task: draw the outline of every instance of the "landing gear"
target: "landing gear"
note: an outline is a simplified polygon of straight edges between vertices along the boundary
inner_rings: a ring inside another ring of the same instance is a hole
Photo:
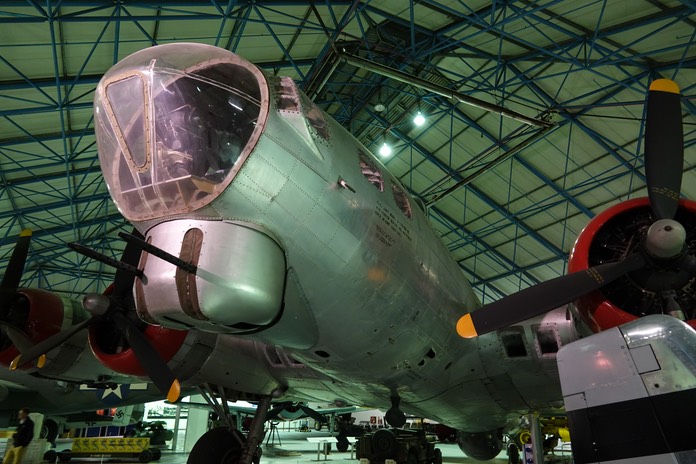
[[[404,426],[406,422],[406,417],[404,413],[399,409],[400,401],[400,397],[396,394],[391,397],[391,408],[385,413],[385,418],[389,425],[393,427],[400,428]]]
[[[187,462],[190,464],[197,463],[226,464],[235,464],[239,462],[246,439],[238,429],[232,430],[226,427],[218,427],[208,431],[197,441],[190,454]]]
[[[271,402],[271,397],[264,397],[259,403],[246,438],[236,427],[230,416],[226,397],[223,390],[219,388],[220,403],[217,402],[209,386],[205,384],[199,391],[223,422],[224,426],[211,429],[198,439],[192,450],[187,461],[188,464],[259,464],[261,457],[261,445],[263,438],[263,427]]]
[[[509,464],[519,464],[520,462],[520,455],[518,446],[514,442],[510,442],[508,445],[507,449],[508,461]]]
[[[48,443],[54,444],[56,439],[58,435],[58,424],[52,419],[45,419],[43,423],[42,428],[40,434],[40,438],[44,438]]]
[[[345,452],[349,449],[350,443],[345,434],[338,433],[340,434],[336,437],[337,439],[336,447],[338,452]]]

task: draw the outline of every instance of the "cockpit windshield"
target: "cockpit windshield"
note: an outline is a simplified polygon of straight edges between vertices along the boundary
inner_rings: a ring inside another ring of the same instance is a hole
[[[100,82],[95,100],[95,122],[100,161],[111,194],[124,216],[132,220],[144,220],[192,211],[210,202],[228,185],[257,141],[268,110],[268,92],[264,76],[256,67],[225,50],[198,44],[172,44],[158,47],[156,55],[150,48],[130,56],[109,71]]]

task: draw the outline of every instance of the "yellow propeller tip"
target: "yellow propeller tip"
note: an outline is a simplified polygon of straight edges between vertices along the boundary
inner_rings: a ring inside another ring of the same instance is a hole
[[[673,81],[668,79],[655,79],[650,85],[649,91],[657,91],[680,94],[679,86]]]
[[[15,370],[18,368],[21,357],[21,354],[14,358],[10,364],[9,369],[11,370]]]
[[[38,368],[42,368],[45,366],[46,362],[47,359],[45,354],[43,354],[38,358],[37,362],[37,366]]]
[[[462,316],[457,323],[456,328],[457,332],[461,337],[466,338],[475,338],[478,334],[472,320],[471,314],[467,314]]]
[[[176,402],[178,400],[181,393],[181,389],[180,382],[176,379],[175,379],[171,386],[167,395],[167,400],[172,403]]]
[[[33,236],[32,235],[32,230],[30,229],[25,229],[21,231],[20,236],[21,237]]]

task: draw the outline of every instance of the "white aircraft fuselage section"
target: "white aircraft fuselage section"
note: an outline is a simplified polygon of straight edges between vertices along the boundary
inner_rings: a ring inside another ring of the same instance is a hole
[[[248,337],[282,347],[307,366],[339,381],[334,387],[325,382],[326,394],[307,384],[307,397],[325,394],[330,401],[340,397],[351,402],[388,408],[390,394],[399,393],[405,411],[419,413],[466,431],[501,429],[509,417],[531,409],[554,408],[561,397],[554,357],[530,355],[500,363],[501,338],[496,334],[465,341],[453,329],[460,315],[480,306],[462,271],[436,235],[423,212],[394,177],[356,139],[303,95],[291,79],[266,76],[256,67],[229,52],[198,44],[172,44],[144,50],[125,59],[106,74],[98,86],[95,109],[100,161],[111,194],[124,216],[154,245],[198,267],[194,275],[146,253],[140,260],[146,277],[135,284],[137,311],[144,320],[169,327]],[[554,325],[559,341],[573,338],[572,324],[561,311],[536,322]],[[295,383],[294,391],[303,393],[302,381]]]

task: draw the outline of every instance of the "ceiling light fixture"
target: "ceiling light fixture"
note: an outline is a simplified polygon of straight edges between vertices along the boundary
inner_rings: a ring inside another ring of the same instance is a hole
[[[413,120],[413,122],[416,126],[420,127],[421,126],[425,123],[426,119],[424,115],[423,115],[421,111],[418,111]]]
[[[392,151],[391,147],[385,142],[384,143],[379,150],[379,154],[383,157],[387,157],[387,156],[391,155]]]

